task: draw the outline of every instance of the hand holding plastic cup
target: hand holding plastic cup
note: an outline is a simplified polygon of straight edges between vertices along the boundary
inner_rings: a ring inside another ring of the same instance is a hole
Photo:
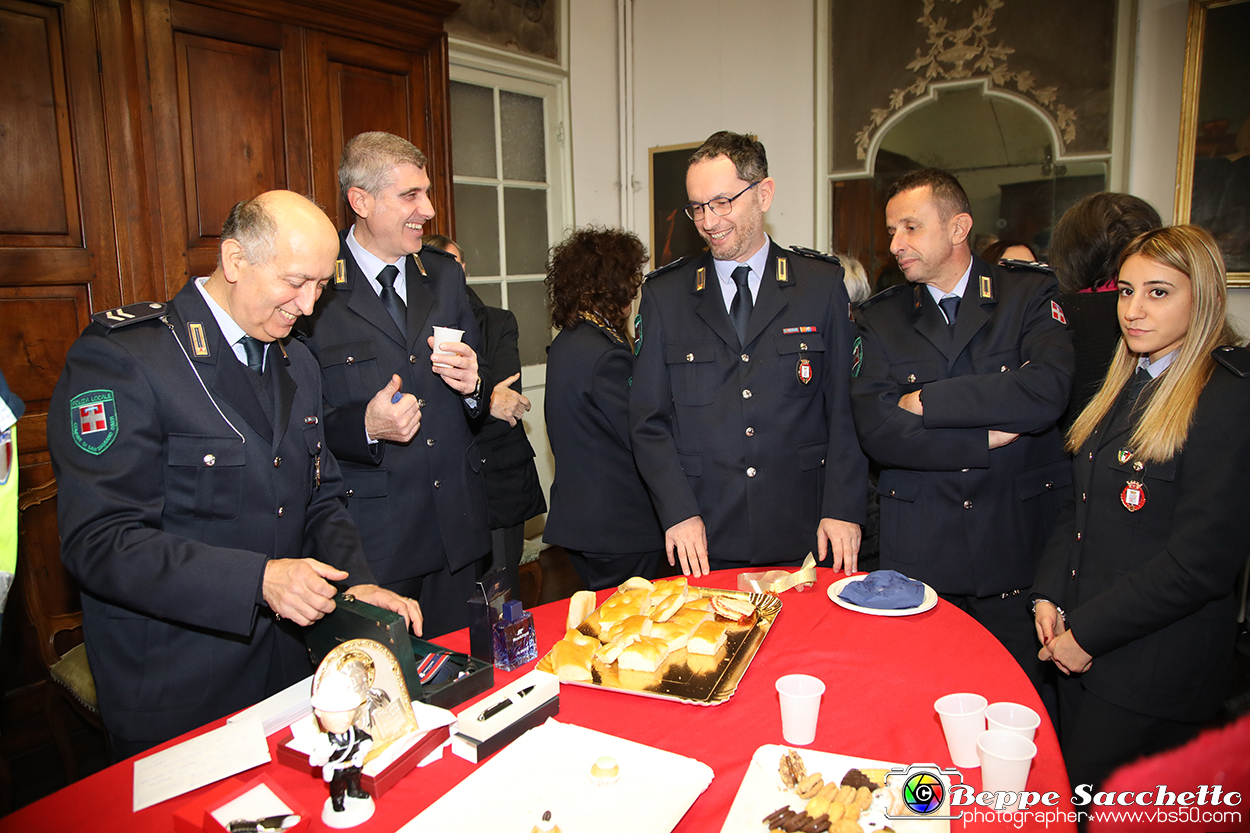
[[[933,706],[939,715],[953,763],[959,768],[975,768],[981,765],[977,747],[977,739],[986,730],[985,713],[987,702],[985,697],[972,693],[954,693],[939,698]]]
[[[1010,792],[1019,795],[1026,787],[1031,764],[1037,750],[1033,742],[1012,731],[998,730],[989,730],[982,733],[976,743],[980,759],[983,791],[1002,793]],[[1013,804],[998,809],[1014,809]]]
[[[783,737],[788,744],[801,746],[812,743],[815,737],[821,699],[826,687],[822,681],[812,676],[799,674],[781,676],[775,683],[779,696]]]
[[[435,356],[442,355],[452,355],[438,351],[440,347],[443,343],[458,343],[463,340],[464,330],[455,328],[436,326],[433,327],[434,334],[433,336],[434,342],[433,350]],[[450,367],[450,365],[434,361],[434,366],[445,367]]]
[[[988,730],[1001,730],[1015,733],[1032,742],[1036,730],[1040,724],[1040,716],[1033,710],[1020,704],[1008,702],[1000,702],[989,705],[985,712]]]

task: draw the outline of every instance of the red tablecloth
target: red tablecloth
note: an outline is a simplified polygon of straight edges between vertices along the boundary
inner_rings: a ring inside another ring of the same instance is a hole
[[[842,574],[821,568],[816,588],[800,593],[792,589],[780,595],[784,606],[732,699],[711,708],[562,685],[560,721],[587,727],[698,759],[713,768],[716,778],[676,828],[683,833],[713,833],[719,831],[756,747],[783,742],[774,681],[783,674],[801,672],[818,676],[827,684],[816,738],[810,749],[893,762],[952,764],[932,702],[943,693],[977,691],[991,701],[1022,702],[1043,716],[1036,740],[1038,750],[1027,789],[1060,794],[1059,810],[1071,810],[1069,782],[1054,731],[1035,691],[1007,651],[974,620],[943,601],[924,614],[895,618],[865,615],[839,608],[826,597],[827,587]],[[209,787],[132,814],[133,762],[127,761],[105,770],[1,819],[0,830],[27,831],[74,830],[109,831],[172,830],[174,812]],[[362,833],[392,833],[469,774],[475,767],[446,751],[443,760],[414,771],[379,800],[376,816],[356,829]],[[321,780],[275,763],[240,776],[248,779],[262,771],[317,813],[327,794]],[[562,636],[568,603],[556,602],[534,610],[540,655]],[[978,819],[952,822],[952,829],[1021,829],[1007,822],[986,822],[983,811]],[[733,589],[737,574],[726,570],[695,581],[699,585]],[[468,652],[467,632],[461,631],[438,640],[446,647]],[[499,686],[534,668],[532,662],[512,673],[495,671]],[[979,769],[964,770],[964,780],[980,791]],[[1046,829],[1073,830],[1074,824],[1053,821]],[[327,830],[316,817],[310,830]]]

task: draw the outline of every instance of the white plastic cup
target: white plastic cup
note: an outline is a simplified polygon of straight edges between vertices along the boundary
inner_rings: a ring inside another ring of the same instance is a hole
[[[787,743],[800,746],[812,743],[815,737],[821,699],[827,686],[819,679],[808,675],[798,674],[781,676],[775,683],[779,697],[782,722],[782,734]]]
[[[458,343],[462,341],[464,333],[463,329],[452,328],[448,327],[434,326],[434,346],[433,351],[435,356],[440,355],[452,355],[447,353],[440,353],[439,348],[441,344],[450,342],[454,343]],[[450,367],[450,365],[436,361],[433,364],[440,367]]]
[[[1015,800],[1004,802],[998,809],[1013,810],[1020,793],[1025,790],[1032,761],[1037,751],[1033,742],[1012,731],[998,730],[987,730],[979,736],[977,743],[982,772],[982,790],[986,792],[1015,793]]]
[[[980,766],[976,739],[986,730],[985,715],[987,701],[985,697],[972,693],[954,693],[942,697],[935,701],[934,708],[938,712],[953,763],[959,768],[975,768]]]
[[[986,710],[987,729],[1013,732],[1031,741],[1034,739],[1035,733],[1040,724],[1040,717],[1034,710],[1020,704],[1009,702],[1000,702],[989,705]]]

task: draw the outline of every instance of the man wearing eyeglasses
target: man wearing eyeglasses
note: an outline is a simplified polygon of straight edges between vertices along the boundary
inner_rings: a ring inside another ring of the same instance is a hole
[[[630,416],[635,458],[664,526],[668,560],[694,578],[711,570],[762,565],[799,565],[810,552],[836,569],[855,570],[865,508],[867,472],[850,413],[849,382],[854,334],[842,270],[836,259],[808,250],[788,250],[771,241],[762,224],[775,192],[763,145],[753,137],[722,131],[709,137],[688,161],[686,212],[710,250],[700,257],[678,261],[651,274],[644,286],[637,330],[638,355],[632,382]]]

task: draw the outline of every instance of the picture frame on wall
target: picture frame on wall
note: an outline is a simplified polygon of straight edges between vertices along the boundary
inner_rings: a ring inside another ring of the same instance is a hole
[[[1250,50],[1245,49],[1245,34],[1250,31],[1250,0],[1191,0],[1189,10],[1174,222],[1199,224],[1213,233],[1226,263],[1230,285],[1250,286],[1250,74]]]
[[[689,200],[686,193],[685,178],[688,160],[702,142],[682,144],[649,148],[651,211],[651,260],[653,269],[666,265],[682,257],[693,257],[704,253],[706,246],[694,224],[683,212]]]

